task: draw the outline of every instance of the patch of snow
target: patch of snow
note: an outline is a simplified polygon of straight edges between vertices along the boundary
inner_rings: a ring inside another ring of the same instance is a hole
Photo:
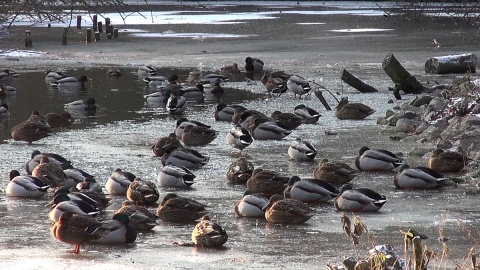
[[[44,56],[49,53],[47,52],[43,52],[28,50],[18,50],[11,49],[7,50],[0,50],[0,57],[4,58],[11,57],[39,57]]]

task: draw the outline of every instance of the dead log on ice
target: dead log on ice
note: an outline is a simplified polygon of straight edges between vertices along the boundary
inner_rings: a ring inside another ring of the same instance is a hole
[[[415,77],[410,74],[399,62],[394,56],[393,54],[389,53],[385,58],[382,63],[382,67],[386,73],[391,79],[394,83],[399,85],[400,89],[401,90],[406,93],[420,93],[424,91],[425,87],[421,83],[417,81]]]
[[[425,64],[425,72],[428,73],[439,74],[462,73],[475,73],[476,71],[477,58],[475,54],[463,54],[459,55],[451,55],[445,56],[433,57],[427,60]]]
[[[342,72],[341,79],[349,85],[361,92],[364,93],[378,92],[379,91],[375,88],[367,84],[351,73],[345,69],[343,69]]]

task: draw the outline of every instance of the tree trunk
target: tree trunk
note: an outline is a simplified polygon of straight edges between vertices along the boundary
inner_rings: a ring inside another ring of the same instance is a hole
[[[417,81],[415,77],[410,74],[399,62],[394,56],[394,55],[390,53],[385,58],[382,63],[382,67],[386,73],[391,79],[394,83],[399,84],[401,90],[406,93],[420,93],[424,91],[424,87],[421,83]]]
[[[475,73],[476,71],[477,58],[475,54],[463,54],[459,55],[453,55],[445,56],[433,57],[427,60],[425,64],[425,72],[428,73],[438,74],[461,73]]]
[[[362,81],[357,77],[345,69],[343,69],[342,72],[341,79],[349,85],[361,92],[364,93],[378,92],[378,90]]]

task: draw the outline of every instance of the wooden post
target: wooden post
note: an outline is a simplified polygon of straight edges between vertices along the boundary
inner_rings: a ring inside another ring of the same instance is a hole
[[[425,64],[425,72],[428,73],[439,74],[462,73],[475,73],[476,71],[477,58],[475,54],[469,53],[471,54],[452,55],[436,57],[433,57],[427,60]]]
[[[25,47],[28,48],[32,47],[33,43],[32,45],[31,33],[30,30],[25,30]]]
[[[113,28],[113,37],[116,38],[118,37],[118,28]]]
[[[113,35],[113,25],[110,24],[107,28],[108,29],[107,36],[109,39],[112,39]]]
[[[81,22],[82,18],[81,15],[78,15],[77,18],[77,29],[81,29]]]
[[[66,27],[63,28],[62,41],[62,45],[67,45],[67,40],[68,28]]]
[[[92,18],[92,24],[93,32],[97,32],[97,15],[93,15]]]
[[[424,86],[419,82],[417,81],[415,77],[410,74],[399,62],[394,56],[393,54],[389,53],[385,58],[382,63],[382,67],[386,73],[391,79],[394,83],[398,83],[402,91],[406,93],[420,93],[425,90]]]
[[[103,22],[99,21],[97,23],[97,31],[100,33],[104,32],[103,31],[102,27],[102,23]]]
[[[109,32],[109,26],[111,25],[110,18],[105,18],[105,24],[106,34],[110,33]]]
[[[51,28],[51,23],[48,23],[47,28]]]
[[[320,89],[316,89],[312,91],[314,91],[314,93],[326,109],[327,110],[331,110],[331,108],[323,96],[322,91],[318,90]]]
[[[95,32],[95,40],[96,42],[100,41],[100,32],[96,31],[98,32]]]
[[[378,90],[362,81],[354,75],[349,72],[345,69],[343,69],[341,77],[342,80],[359,91],[363,93],[379,92],[378,91]]]
[[[86,31],[86,43],[91,43],[92,35],[92,30],[91,28],[87,28]]]

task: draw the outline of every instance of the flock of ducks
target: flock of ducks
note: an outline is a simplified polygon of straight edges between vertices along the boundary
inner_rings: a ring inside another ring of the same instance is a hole
[[[135,241],[139,232],[151,230],[161,221],[172,223],[190,223],[199,221],[193,229],[191,237],[194,245],[206,247],[221,247],[228,241],[227,232],[215,221],[210,219],[207,204],[172,193],[165,194],[157,207],[160,196],[157,185],[162,187],[189,188],[195,183],[195,170],[199,170],[209,162],[209,157],[190,147],[208,145],[221,134],[210,126],[201,122],[179,117],[174,130],[167,136],[159,138],[151,148],[155,156],[159,157],[163,165],[155,182],[141,179],[130,172],[117,168],[106,181],[104,188],[109,196],[125,196],[125,201],[120,209],[108,220],[101,221],[95,218],[108,206],[110,200],[92,175],[78,168],[74,168],[69,160],[57,154],[34,151],[26,165],[24,175],[12,169],[6,191],[7,196],[30,198],[41,198],[54,189],[54,195],[48,217],[52,222],[51,233],[58,240],[76,246],[70,252],[79,253],[81,244],[88,242],[106,244],[131,243]],[[387,197],[367,188],[353,188],[351,182],[361,171],[394,172],[393,183],[398,189],[428,189],[441,187],[444,179],[440,172],[461,172],[470,160],[462,154],[436,149],[430,157],[426,167],[410,168],[404,160],[387,150],[362,147],[359,151],[353,169],[349,164],[324,159],[313,169],[312,178],[303,178],[279,173],[275,171],[257,168],[242,155],[242,151],[256,140],[280,140],[290,135],[292,131],[302,125],[317,123],[322,114],[300,103],[291,113],[276,111],[269,116],[259,111],[248,109],[241,105],[220,103],[216,106],[214,117],[216,121],[232,122],[232,127],[225,135],[225,143],[238,151],[239,158],[232,163],[225,174],[232,184],[246,186],[245,192],[232,208],[238,217],[265,219],[269,223],[304,223],[316,214],[311,205],[332,201],[338,211],[357,211],[376,212],[387,202]],[[147,100],[163,96],[158,99],[171,114],[182,114],[190,100],[205,95],[205,88],[215,89],[228,78],[220,74],[191,74],[191,86],[186,87],[178,84],[178,76],[160,77],[152,66],[143,66],[138,69],[138,75],[147,85],[156,87],[158,96],[146,95]],[[71,125],[55,125],[52,117],[34,111],[29,119],[14,127],[10,133],[13,139],[31,143],[53,134],[51,129]],[[311,90],[308,80],[296,75],[289,75],[283,72],[264,72],[261,80],[267,92],[280,94],[290,91],[295,97],[309,94]],[[364,119],[376,111],[361,103],[349,103],[347,98],[342,98],[335,112],[337,119]],[[313,162],[318,152],[313,144],[301,138],[295,138],[286,151],[290,158],[299,162]],[[60,72],[49,72],[45,79],[52,87],[81,86],[89,79],[84,76],[74,78]],[[87,99],[65,104],[65,109],[95,110],[95,99]],[[255,73],[262,72],[264,63],[259,59],[247,57],[245,61],[245,71]],[[238,72],[238,64],[222,68],[223,72]],[[121,73],[109,69],[107,73],[118,77]],[[10,72],[4,71],[0,78],[10,78]],[[155,213],[148,208],[157,205]]]

